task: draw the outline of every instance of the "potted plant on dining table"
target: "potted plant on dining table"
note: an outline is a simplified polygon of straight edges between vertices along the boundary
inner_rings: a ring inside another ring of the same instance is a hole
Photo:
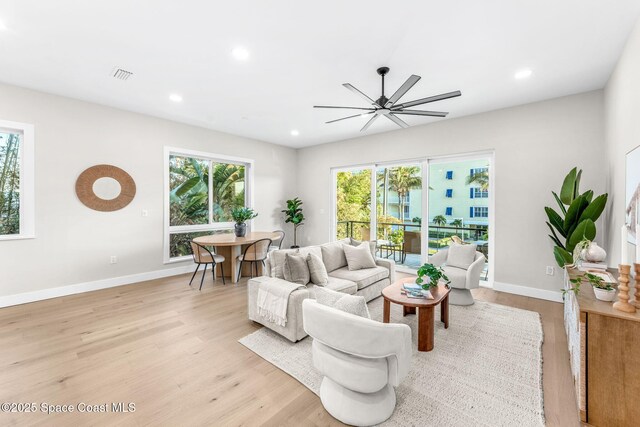
[[[244,237],[246,234],[246,222],[258,216],[258,214],[253,209],[245,207],[240,208],[236,208],[232,209],[231,214],[232,218],[235,222],[234,232],[237,237]]]

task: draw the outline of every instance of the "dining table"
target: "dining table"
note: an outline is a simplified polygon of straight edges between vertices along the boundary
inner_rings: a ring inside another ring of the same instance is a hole
[[[224,268],[229,274],[232,283],[237,283],[237,274],[239,266],[238,256],[242,254],[245,248],[259,240],[266,239],[276,240],[281,236],[277,233],[271,232],[254,231],[252,232],[247,232],[245,236],[241,237],[237,237],[233,232],[229,233],[220,233],[197,237],[193,239],[194,242],[207,247],[214,247],[216,253],[225,257]],[[242,272],[247,275],[251,274],[251,264]],[[258,275],[262,275],[262,265],[258,262]]]

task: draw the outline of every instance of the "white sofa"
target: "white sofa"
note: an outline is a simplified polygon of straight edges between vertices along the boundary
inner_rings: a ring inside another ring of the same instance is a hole
[[[409,371],[412,351],[411,330],[407,324],[385,324],[338,310],[321,304],[308,298],[303,303],[304,329],[313,338],[312,349],[314,367],[323,375],[320,391],[320,395],[323,405],[332,416],[348,425],[367,426],[381,423],[391,416],[396,404],[395,387],[399,386]]]
[[[322,245],[270,252],[266,262],[264,276],[253,278],[248,281],[248,315],[249,319],[265,326],[294,342],[298,341],[307,336],[303,328],[302,313],[302,302],[306,299],[315,297],[312,290],[313,284],[309,283],[306,288],[294,291],[290,294],[287,310],[287,322],[285,326],[280,326],[264,320],[258,315],[257,304],[257,299],[259,284],[266,280],[284,280],[282,273],[282,255],[288,252],[295,252],[320,254],[329,276],[328,288],[341,292],[364,296],[367,302],[380,296],[383,288],[395,281],[395,264],[393,260],[375,259],[377,267],[349,272],[344,256],[337,259],[326,259],[322,255],[322,247],[339,247],[343,244],[351,244],[350,238],[339,241]]]

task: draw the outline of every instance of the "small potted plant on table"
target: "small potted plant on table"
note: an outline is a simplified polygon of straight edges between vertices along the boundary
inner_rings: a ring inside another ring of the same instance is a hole
[[[615,299],[616,291],[610,283],[606,283],[602,278],[596,275],[590,273],[586,273],[585,276],[588,281],[593,287],[594,292],[595,296],[598,300],[609,302],[613,301]]]
[[[231,214],[232,218],[235,222],[235,235],[238,237],[244,237],[246,233],[246,221],[250,220],[258,216],[258,213],[254,212],[254,210],[246,207],[236,208],[232,209]]]
[[[430,288],[436,287],[441,279],[447,282],[444,284],[447,285],[451,282],[447,276],[442,268],[429,263],[424,263],[417,271],[417,278],[415,282],[422,287],[424,295],[430,295]]]

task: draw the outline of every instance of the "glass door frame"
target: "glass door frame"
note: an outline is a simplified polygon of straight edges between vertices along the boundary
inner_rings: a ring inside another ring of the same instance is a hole
[[[489,163],[489,193],[488,202],[489,214],[488,233],[489,237],[488,248],[489,253],[488,268],[488,275],[486,280],[481,280],[481,286],[493,288],[495,268],[494,269],[495,251],[495,154],[492,150],[455,155],[432,156],[426,159],[426,166],[423,170],[423,212],[427,212],[427,237],[429,232],[429,198],[428,194],[429,182],[429,172],[432,165],[462,161],[481,160],[487,159]],[[423,262],[427,262],[428,256],[428,238],[421,241],[422,246]]]

